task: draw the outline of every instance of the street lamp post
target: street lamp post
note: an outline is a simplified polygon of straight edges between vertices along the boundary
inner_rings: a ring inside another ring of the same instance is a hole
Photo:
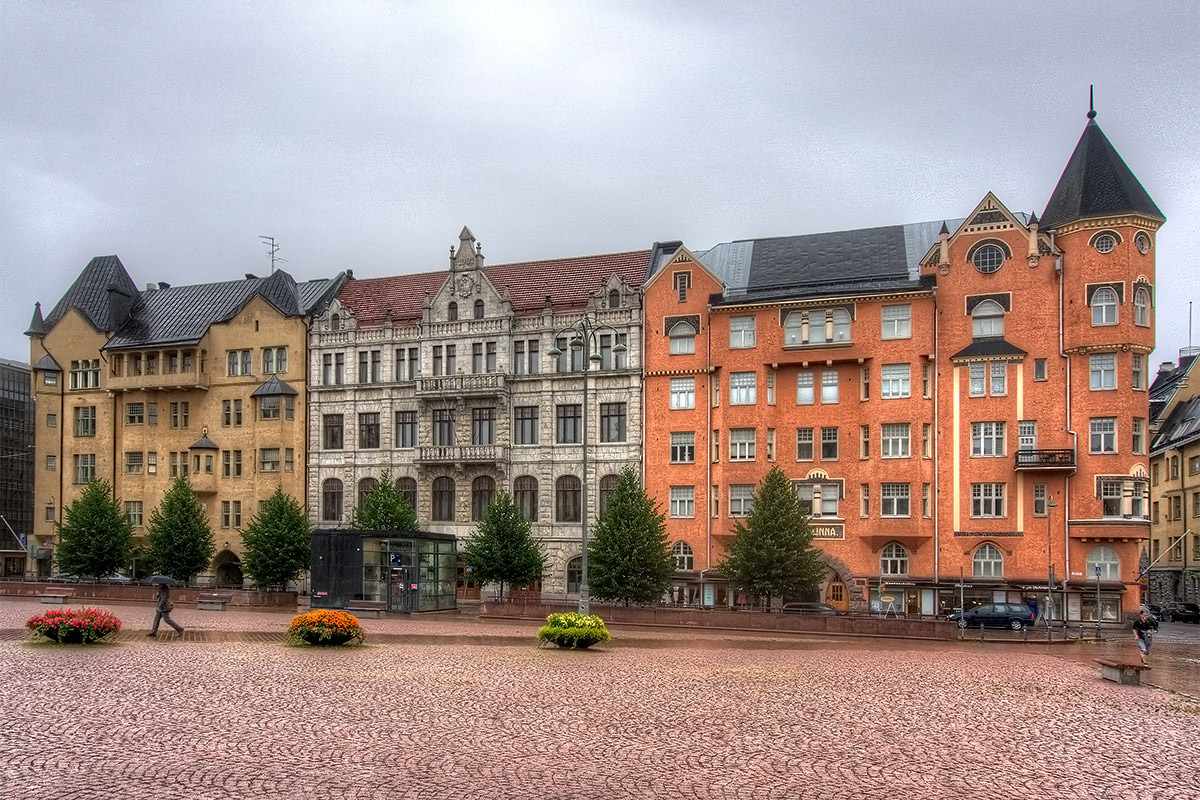
[[[1047,624],[1047,634],[1048,642],[1051,638],[1051,628],[1050,621],[1052,617],[1053,603],[1053,578],[1054,574],[1052,560],[1052,510],[1057,507],[1055,502],[1051,498],[1047,498],[1047,550],[1048,572],[1046,620]]]
[[[596,347],[595,338],[603,332],[611,332],[613,339],[613,355],[626,352],[627,348],[620,340],[621,333],[610,325],[598,322],[591,312],[586,312],[578,322],[555,331],[553,345],[546,354],[556,358],[563,353],[557,346],[559,335],[570,335],[569,348],[573,351],[582,351],[583,366],[582,405],[582,435],[581,439],[582,457],[581,508],[581,574],[578,609],[580,614],[590,614],[590,591],[588,579],[588,513],[589,377],[591,361],[601,362],[602,358]]]

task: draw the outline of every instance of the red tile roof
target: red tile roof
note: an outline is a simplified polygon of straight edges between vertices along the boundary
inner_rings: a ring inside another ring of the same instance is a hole
[[[582,309],[591,295],[613,274],[619,275],[634,289],[640,288],[647,272],[650,250],[488,266],[482,270],[498,291],[508,291],[515,312],[520,315],[540,312],[549,296],[555,311]],[[394,321],[400,324],[410,323],[420,319],[423,300],[439,291],[450,273],[446,271],[349,280],[337,297],[354,314],[360,326],[381,326],[389,309]]]

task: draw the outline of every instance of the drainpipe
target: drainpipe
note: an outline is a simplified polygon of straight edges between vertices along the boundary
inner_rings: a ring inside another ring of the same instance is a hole
[[[1064,534],[1063,538],[1064,554],[1064,565],[1063,618],[1065,623],[1067,614],[1066,601],[1066,584],[1070,579],[1069,540],[1069,521],[1071,517],[1071,506],[1070,483],[1072,473],[1068,473],[1064,478],[1063,491],[1063,514]],[[1058,301],[1059,323],[1059,356],[1069,360],[1064,347],[1064,294],[1063,261],[1061,253],[1055,255],[1055,270],[1058,280],[1059,297]],[[1067,431],[1072,438],[1072,446],[1076,459],[1076,471],[1079,451],[1078,444],[1078,434],[1073,428],[1071,411],[1072,389],[1072,375],[1069,362],[1066,377],[1066,402],[1064,407]],[[1056,252],[1055,237],[1056,231],[1049,231],[1051,251]]]
[[[712,527],[713,523],[711,511],[713,500],[711,496],[712,486],[711,479],[712,475],[711,440],[708,449],[704,454],[706,469],[706,489],[705,493],[708,498],[708,506],[705,510],[706,530],[706,566],[700,573],[701,589],[702,593],[706,575],[712,568],[711,562],[712,550]],[[706,402],[706,435],[711,436],[712,428],[711,376],[712,372],[711,341],[711,302],[706,307],[705,330],[706,363],[705,376],[710,383],[705,392]]]
[[[930,366],[933,396],[934,415],[931,436],[931,443],[934,471],[931,503],[933,515],[935,551],[934,578],[935,586],[940,582],[940,512],[939,508],[940,484],[938,428],[939,417],[939,397],[937,368],[939,351],[938,309],[935,286],[934,293],[934,359]],[[935,604],[938,592],[935,589]]]

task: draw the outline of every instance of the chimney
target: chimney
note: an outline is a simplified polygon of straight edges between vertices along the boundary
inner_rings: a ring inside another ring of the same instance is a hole
[[[1174,372],[1175,367],[1173,362],[1168,361],[1160,363],[1158,374],[1160,376],[1168,375]]]

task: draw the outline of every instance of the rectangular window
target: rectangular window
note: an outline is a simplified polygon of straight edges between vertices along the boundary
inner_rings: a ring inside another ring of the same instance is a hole
[[[925,362],[922,366],[922,396],[927,399],[931,397],[931,379],[932,369],[931,364]]]
[[[241,350],[233,350],[227,351],[227,376],[251,375],[252,371],[252,361],[251,352],[248,348]]]
[[[99,388],[100,384],[99,380],[100,374],[99,359],[71,360],[70,383],[70,389],[80,389]],[[48,376],[55,373],[47,372],[44,374]]]
[[[1005,455],[1005,422],[979,422],[972,424],[972,457],[1000,457]]]
[[[756,372],[736,372],[730,374],[730,392],[729,401],[731,405],[754,405],[756,401]]]
[[[1047,513],[1047,484],[1038,483],[1033,486],[1033,515],[1039,517],[1044,517]]]
[[[126,404],[126,420],[125,418],[126,425],[142,425],[144,422],[144,404],[140,402],[132,402]]]
[[[695,463],[695,432],[671,432],[670,463]]]
[[[870,456],[870,425],[862,425],[860,428],[860,459],[868,459]]]
[[[623,333],[616,335],[615,344],[613,334],[603,334],[599,337],[600,355],[600,366],[601,370],[616,369],[625,369],[627,365],[627,335]],[[621,349],[617,350],[618,345]]]
[[[1090,423],[1090,452],[1094,454],[1117,453],[1116,442],[1116,418],[1091,418]]]
[[[525,373],[525,342],[522,340],[517,340],[513,342],[513,373],[519,375]]]
[[[1145,358],[1142,354],[1134,353],[1131,357],[1131,385],[1133,389],[1138,390],[1146,388],[1145,381]]]
[[[767,428],[767,460],[773,462],[776,460],[775,449],[776,436],[775,435],[775,428]]]
[[[366,384],[382,382],[382,351],[378,350],[358,351],[358,382]]]
[[[1004,495],[1005,483],[978,483],[972,485],[972,517],[989,518],[997,518],[1004,517]]]
[[[190,401],[181,401],[179,402],[171,402],[169,408],[170,412],[169,419],[169,426],[172,428],[189,428]]]
[[[281,419],[282,407],[282,396],[278,395],[271,395],[259,397],[260,419],[265,420]]]
[[[922,483],[922,516],[925,518],[931,518],[931,485],[928,483]]]
[[[809,461],[813,460],[814,454],[813,450],[814,446],[814,432],[813,428],[798,428],[796,432],[797,436],[797,450],[796,461]]]
[[[884,364],[881,370],[881,397],[885,399],[906,398],[910,396],[910,364]]]
[[[1090,390],[1107,390],[1116,388],[1116,381],[1115,354],[1111,353],[1102,353],[1089,356],[1090,372]]]
[[[835,369],[823,370],[821,374],[821,404],[836,404],[839,400],[839,372]]]
[[[417,447],[418,433],[417,427],[418,421],[418,412],[414,410],[401,410],[395,412],[395,447],[408,449]]]
[[[673,283],[678,295],[678,301],[681,303],[686,302],[688,289],[691,287],[691,272],[675,272],[673,275]]]
[[[865,401],[870,400],[870,385],[871,379],[869,366],[863,366],[860,371],[860,400]]]
[[[881,488],[881,517],[910,517],[910,485],[901,483],[882,483]]]
[[[729,461],[755,461],[755,454],[756,432],[754,428],[740,429],[734,429],[730,430]]]
[[[815,484],[804,482],[797,482],[793,485],[800,503],[813,518],[838,517],[838,505],[840,490],[838,484]]]
[[[264,375],[286,373],[288,365],[287,360],[287,347],[270,347],[263,349],[262,355],[263,371]]]
[[[1102,503],[1102,516],[1106,518],[1122,517],[1122,481],[1102,480],[1100,484],[1100,495]]]
[[[622,442],[626,441],[626,426],[627,422],[626,403],[600,403],[600,438],[601,442],[609,443]]]
[[[96,434],[96,406],[81,406],[75,408],[74,435],[78,437],[94,437]]]
[[[980,397],[986,395],[986,364],[982,363],[971,363],[969,366],[969,396],[974,397]]]
[[[46,416],[46,427],[51,428],[56,428],[58,425],[58,415],[53,413],[48,413]]]
[[[711,459],[714,463],[720,461],[720,439],[719,430],[713,430],[711,433]]]
[[[472,409],[472,445],[493,445],[495,440],[495,409],[490,407]]]
[[[359,438],[358,445],[359,449],[378,449],[380,445],[380,414],[376,412],[359,413]]]
[[[884,423],[882,427],[882,448],[881,457],[886,458],[908,458],[910,454],[910,423]]]
[[[775,386],[776,372],[772,370],[769,370],[766,376],[767,404],[772,406],[776,404]]]
[[[238,450],[227,450],[222,452],[222,477],[229,478],[242,477],[242,451]]]
[[[671,486],[670,491],[670,518],[693,518],[695,514],[695,505],[694,494],[695,490],[693,486]]]
[[[1048,378],[1047,359],[1034,359],[1034,381],[1046,381]]]
[[[143,526],[143,505],[142,501],[125,501],[125,516],[131,526],[136,528]]]
[[[931,458],[932,454],[932,425],[929,423],[922,423],[922,458]]]
[[[821,459],[827,461],[834,461],[838,459],[838,427],[822,427],[821,431],[822,435],[821,446]]]
[[[755,347],[756,331],[755,325],[756,319],[752,316],[739,316],[730,318],[730,349],[743,349]]]
[[[882,326],[882,339],[886,340],[911,338],[911,305],[891,305],[883,306],[881,310]]]
[[[258,452],[260,453],[259,466],[261,472],[278,472],[280,465],[280,452],[279,448],[263,448]]]
[[[811,405],[815,403],[814,386],[814,373],[809,370],[803,370],[798,373],[797,380],[797,405]]]
[[[1132,418],[1132,454],[1145,455],[1145,432],[1146,420],[1143,418]]]
[[[1007,374],[1007,362],[991,362],[990,367],[991,388],[989,393],[993,396],[1003,396],[1007,394],[1006,378]]]
[[[339,414],[328,414],[323,416],[323,448],[329,450],[341,450],[344,446],[344,430],[343,415]]]
[[[454,412],[450,409],[437,409],[432,412],[433,426],[433,445],[441,447],[453,446],[455,442],[454,430],[455,426]]]
[[[147,474],[157,474],[157,452],[147,452],[146,461],[147,459]]]
[[[581,442],[582,423],[581,406],[577,404],[566,404],[556,406],[556,442],[562,444],[576,444]]]
[[[126,474],[140,474],[143,472],[144,460],[143,452],[126,452],[124,462],[124,470]]]
[[[90,482],[95,479],[95,471],[96,467],[95,454],[76,454],[73,458],[74,460],[75,484],[85,484]]]
[[[1018,423],[1018,451],[1029,451],[1037,449],[1037,424],[1036,420],[1020,420]]]
[[[670,409],[690,409],[695,408],[695,378],[672,378],[670,384]]]
[[[57,467],[57,460],[55,455],[47,455],[45,458],[45,471],[56,471]]]
[[[731,517],[742,517],[747,515],[753,510],[754,500],[754,485],[733,484],[729,487],[730,507],[729,513]]]
[[[870,488],[869,484],[860,484],[860,516],[865,518],[870,516]]]
[[[521,406],[514,408],[514,443],[518,445],[537,445],[539,440],[538,433],[539,421],[538,406]]]
[[[289,473],[294,472],[295,464],[295,456],[293,448],[285,448],[284,453],[284,470]]]
[[[222,528],[240,528],[242,524],[242,505],[241,501],[222,501]]]

